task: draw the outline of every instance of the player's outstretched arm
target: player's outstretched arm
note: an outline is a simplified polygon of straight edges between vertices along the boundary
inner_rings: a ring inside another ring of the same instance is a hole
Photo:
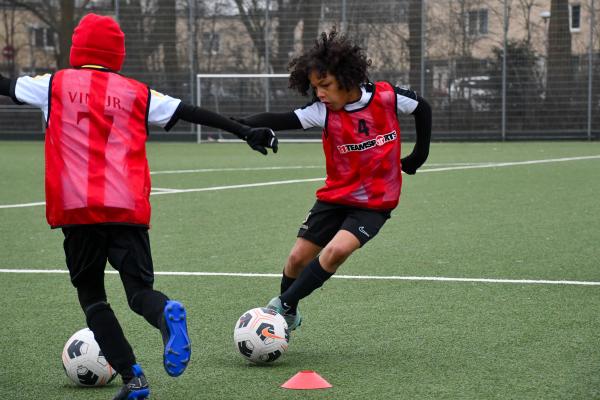
[[[432,111],[430,105],[422,98],[418,95],[418,105],[412,114],[414,114],[416,130],[416,142],[412,153],[401,159],[402,167],[402,171],[408,174],[412,175],[416,173],[417,169],[423,165],[428,157],[431,138],[432,116]]]
[[[247,142],[251,148],[267,156],[267,148],[271,148],[275,154],[278,149],[278,140],[273,131],[269,128],[261,127],[253,128],[245,125],[216,113],[190,104],[186,104],[182,102],[175,111],[173,121],[180,119],[189,122],[209,126],[215,128],[222,129],[235,135],[239,138]]]
[[[303,129],[301,122],[294,112],[278,113],[264,112],[266,113],[261,113],[239,118],[232,117],[232,119],[243,124],[254,127],[263,126],[268,127],[276,131],[282,130]]]

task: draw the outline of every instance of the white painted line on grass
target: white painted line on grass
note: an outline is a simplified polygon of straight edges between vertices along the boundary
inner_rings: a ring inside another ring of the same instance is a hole
[[[302,179],[293,180],[275,181],[267,182],[263,182],[248,184],[244,184],[225,186],[221,186],[201,188],[183,189],[179,189],[174,192],[165,192],[151,193],[154,195],[159,195],[177,193],[189,193],[194,192],[213,191],[246,188],[277,185],[297,183],[311,182],[316,181],[322,181],[324,180],[323,176],[318,178]]]
[[[325,165],[307,165],[305,166],[284,166],[262,167],[253,167],[209,168],[195,169],[151,171],[150,174],[153,175],[178,174],[201,173],[218,172],[256,171],[288,170],[317,169],[324,169]],[[433,166],[437,167],[444,166],[490,165],[490,162],[480,162],[478,163],[432,163],[427,166]]]
[[[45,205],[45,202],[33,202],[31,203],[14,204],[10,205],[0,205],[0,209],[9,208],[20,208],[29,207],[40,206]]]
[[[152,187],[151,190],[151,195],[154,195],[158,193],[175,193],[179,191],[179,189],[167,188],[160,188]]]
[[[306,169],[316,169],[318,168],[323,169],[325,165],[319,165],[315,166],[284,166],[262,167],[250,167],[228,168],[214,168],[198,169],[176,170],[152,171],[149,173],[152,175],[175,174],[197,173],[216,172],[246,171],[256,171],[283,170]]]
[[[420,173],[429,172],[436,172],[471,169],[494,168],[511,166],[530,165],[561,162],[576,161],[596,159],[600,159],[600,155],[594,155],[590,156],[570,157],[551,159],[547,159],[513,162],[491,163],[459,166],[440,168],[430,168],[419,170]]]
[[[551,280],[511,279],[481,278],[436,277],[414,276],[371,276],[349,275],[334,275],[332,278],[352,280],[382,280],[415,281],[446,282],[487,283],[516,284],[565,285],[590,286],[600,286],[600,282],[596,281]],[[233,277],[281,278],[281,274],[253,273],[200,272],[166,271],[155,271],[155,275],[172,276],[208,276]],[[35,274],[65,274],[69,271],[65,269],[0,269],[0,273]],[[106,270],[106,274],[118,274],[118,271]]]
[[[451,167],[422,169],[418,173],[439,172],[458,170],[507,167],[509,166],[530,165],[560,162],[588,160],[595,159],[600,159],[600,155],[595,155],[591,156],[571,157],[553,159],[531,160],[527,161],[494,163],[455,166]],[[326,178],[320,176],[319,178],[299,179],[278,181],[264,182],[226,186],[221,186],[201,188],[185,189],[173,189],[169,191],[157,192],[150,193],[154,195],[174,194],[183,193],[211,191],[235,189],[288,184],[322,181]],[[45,202],[36,202],[32,203],[0,205],[0,209],[18,208],[27,207],[40,206],[45,204]]]

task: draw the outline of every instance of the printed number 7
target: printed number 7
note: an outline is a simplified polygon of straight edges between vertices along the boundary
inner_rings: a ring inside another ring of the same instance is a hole
[[[99,123],[99,132],[105,143],[107,143],[114,123],[114,116],[105,114],[104,116],[109,123]],[[77,125],[82,120],[88,118],[91,122],[91,113],[87,112],[77,112]]]

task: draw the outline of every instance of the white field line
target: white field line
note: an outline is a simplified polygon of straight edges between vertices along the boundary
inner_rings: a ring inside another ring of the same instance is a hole
[[[159,193],[165,194],[168,193],[175,193],[179,191],[179,189],[167,188],[162,188],[152,187],[151,190],[151,195],[155,195]]]
[[[595,286],[600,286],[600,282],[594,281],[551,280],[511,279],[481,278],[436,277],[416,276],[373,276],[351,275],[334,275],[333,278],[351,280],[375,280],[398,281],[462,282],[465,283],[490,283],[513,284],[527,284],[560,285]],[[154,275],[173,276],[242,277],[271,278],[280,278],[282,274],[250,273],[203,272],[160,271],[156,271]],[[0,269],[0,273],[33,274],[67,274],[69,270],[63,269]],[[106,274],[118,274],[118,271],[106,270]]]
[[[225,186],[218,186],[202,188],[182,189],[175,189],[171,192],[165,192],[151,193],[154,195],[159,195],[177,193],[187,193],[196,192],[213,191],[246,188],[277,185],[297,183],[311,182],[316,181],[322,181],[324,180],[323,176],[318,178],[302,179],[293,180],[275,181],[267,182],[263,182],[248,184],[244,184]]]
[[[152,171],[149,173],[152,175],[179,174],[198,173],[221,172],[253,171],[289,170],[306,169],[323,169],[325,165],[309,165],[305,166],[284,166],[262,167],[248,167],[226,168],[210,168],[196,169]],[[437,163],[428,164],[428,166],[454,166],[477,165],[489,165],[489,162],[482,162],[478,163]]]
[[[149,173],[152,175],[175,174],[197,173],[218,172],[245,171],[258,171],[281,170],[308,169],[324,168],[324,165],[312,165],[308,166],[285,166],[263,167],[250,167],[228,168],[212,168],[198,169],[176,170],[152,171]]]
[[[534,160],[514,162],[490,163],[484,164],[466,165],[436,168],[423,169],[418,173],[439,172],[472,169],[510,167],[511,166],[530,165],[549,163],[587,160],[596,159],[600,159],[600,155],[594,155],[592,156],[568,157],[562,158]],[[155,192],[151,195],[159,195],[179,193],[184,193],[235,189],[276,185],[322,181],[326,178],[321,177],[319,178],[301,179],[265,182],[246,184],[187,189],[165,189],[170,191]],[[44,205],[46,202],[36,202],[32,203],[0,205],[0,209],[30,207]]]
[[[31,203],[14,204],[10,205],[0,205],[0,209],[7,208],[23,208],[28,207],[41,206],[45,205],[45,202],[33,202]]]

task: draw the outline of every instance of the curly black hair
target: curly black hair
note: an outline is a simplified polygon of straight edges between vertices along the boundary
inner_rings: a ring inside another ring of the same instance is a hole
[[[360,47],[344,36],[339,36],[335,27],[328,33],[322,32],[314,47],[291,61],[288,68],[291,72],[289,80],[289,88],[295,89],[301,94],[306,96],[311,88],[309,77],[312,71],[316,71],[321,77],[329,73],[335,76],[341,89],[350,90],[368,81],[367,69],[371,65],[371,61]]]

